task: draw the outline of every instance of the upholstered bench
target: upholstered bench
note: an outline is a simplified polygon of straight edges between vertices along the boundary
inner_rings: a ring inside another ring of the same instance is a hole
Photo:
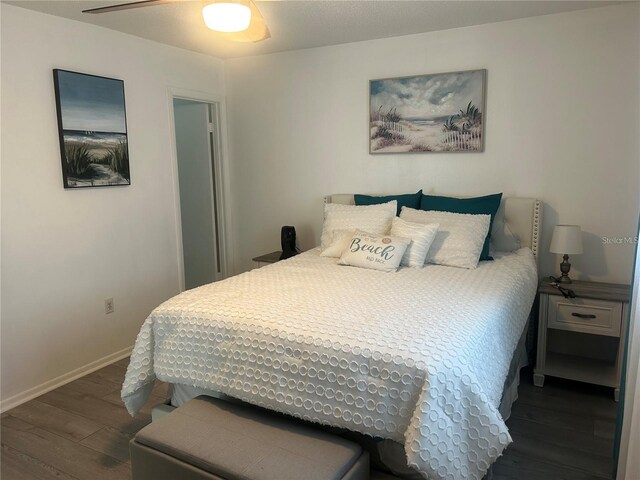
[[[356,443],[264,410],[208,397],[197,397],[142,429],[130,443],[132,474],[133,480],[359,480],[369,480],[369,455]]]

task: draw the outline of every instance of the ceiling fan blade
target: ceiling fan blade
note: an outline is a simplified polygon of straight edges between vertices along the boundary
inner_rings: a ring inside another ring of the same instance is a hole
[[[271,37],[269,29],[263,16],[253,1],[249,0],[249,4],[252,14],[249,27],[245,31],[237,32],[221,33],[220,35],[228,40],[237,42],[254,43],[265,40]]]
[[[114,5],[83,10],[82,13],[87,13],[96,14],[139,8],[178,2],[183,0],[142,0],[140,1],[132,2]]]

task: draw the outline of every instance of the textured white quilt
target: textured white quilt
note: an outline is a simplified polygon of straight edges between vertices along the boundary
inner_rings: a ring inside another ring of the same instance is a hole
[[[483,262],[474,270],[432,265],[419,269],[403,268],[393,273],[336,265],[336,259],[319,257],[317,249],[260,269],[182,293],[159,306],[144,323],[136,341],[121,395],[131,415],[144,404],[154,379],[212,389],[267,408],[309,420],[394,440],[404,444],[409,464],[431,479],[481,478],[512,439],[497,409],[509,364],[534,299],[537,282],[536,265],[531,251],[523,248],[514,254],[498,256],[494,262]]]

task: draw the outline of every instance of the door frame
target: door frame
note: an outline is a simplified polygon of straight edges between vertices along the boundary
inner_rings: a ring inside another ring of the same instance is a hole
[[[226,104],[224,96],[212,93],[169,87],[168,92],[168,105],[171,136],[170,140],[170,151],[172,172],[174,203],[174,218],[175,216],[178,274],[178,285],[181,292],[185,290],[184,250],[182,235],[182,226],[178,172],[178,161],[175,126],[175,117],[173,100],[174,98],[216,105],[217,117],[213,123],[218,125],[214,132],[215,139],[213,147],[213,154],[217,159],[218,171],[216,177],[218,189],[213,192],[217,195],[218,209],[218,230],[215,234],[218,236],[222,278],[226,278],[233,270],[233,263],[229,260],[235,258],[232,251],[233,245],[230,236],[232,229],[230,223],[230,209],[231,205],[229,199],[230,186],[227,138]]]

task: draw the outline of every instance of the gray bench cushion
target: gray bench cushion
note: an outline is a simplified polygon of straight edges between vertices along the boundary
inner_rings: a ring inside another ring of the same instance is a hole
[[[263,410],[207,397],[198,397],[141,430],[133,441],[200,469],[227,480],[339,480],[368,478],[368,456],[359,445],[344,439]],[[132,460],[135,475],[135,459],[132,454]]]

